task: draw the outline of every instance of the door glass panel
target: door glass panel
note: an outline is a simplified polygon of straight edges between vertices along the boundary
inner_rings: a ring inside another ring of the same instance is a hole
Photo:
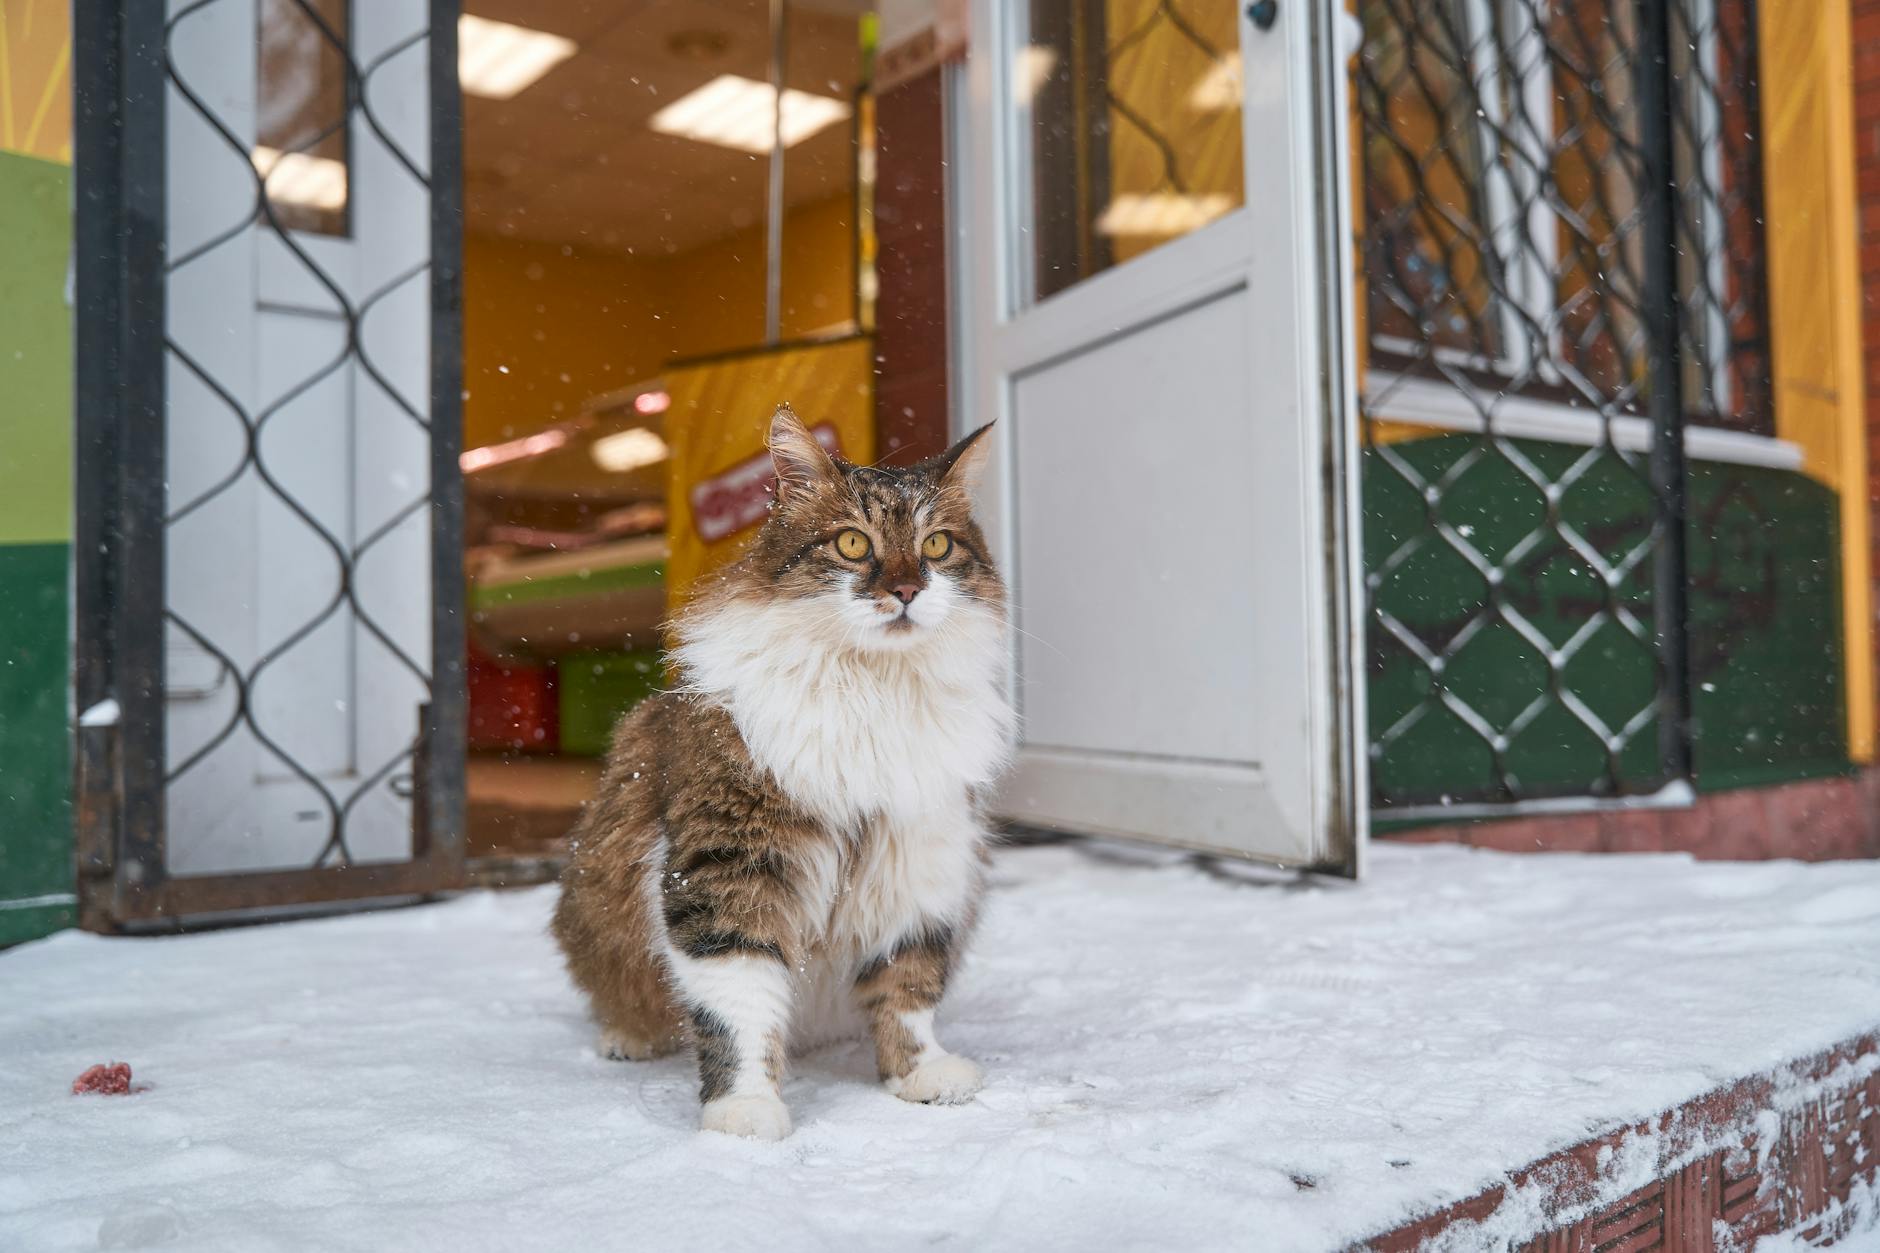
[[[1029,234],[1031,254],[1020,303],[1031,303],[1188,233],[1244,204],[1238,6],[1230,0],[1032,0],[1025,45],[1018,49],[1009,75],[1028,138],[1031,162]]]
[[[258,11],[257,134],[252,160],[266,182],[269,203],[280,225],[289,229],[339,236],[348,235],[349,173],[345,49],[348,38],[348,0],[261,0]]]

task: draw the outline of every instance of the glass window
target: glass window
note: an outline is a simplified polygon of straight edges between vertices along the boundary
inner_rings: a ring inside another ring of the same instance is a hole
[[[1469,59],[1460,0],[1421,6],[1363,5],[1366,108],[1390,122],[1366,132],[1362,254],[1367,275],[1369,328],[1381,347],[1406,352],[1422,342],[1479,365],[1499,360],[1505,351],[1496,296],[1498,257],[1492,243],[1484,127],[1466,77]]]
[[[1361,248],[1372,363],[1387,369],[1475,371],[1484,383],[1596,410],[1591,400],[1623,412],[1643,411],[1648,344],[1643,320],[1646,174],[1633,81],[1641,54],[1635,9],[1607,0],[1537,6],[1488,4],[1478,0],[1360,0],[1366,38],[1356,71],[1363,140]],[[1670,119],[1685,403],[1690,420],[1767,433],[1771,426],[1763,303],[1754,52],[1746,0],[1673,0],[1670,73],[1678,89]]]
[[[328,235],[347,235],[350,197],[346,54],[349,0],[258,0],[257,124],[253,161],[266,182],[269,205],[283,228]]]
[[[1244,203],[1238,4],[1212,0],[1032,0],[1027,43],[1016,51],[1009,78],[1029,134],[1032,262],[1025,302],[1037,300],[1197,229]]]

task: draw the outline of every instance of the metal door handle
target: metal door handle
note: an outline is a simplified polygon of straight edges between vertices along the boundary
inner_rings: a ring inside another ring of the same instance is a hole
[[[1270,31],[1277,18],[1278,0],[1253,0],[1247,6],[1245,11],[1248,18],[1258,30],[1263,32]]]

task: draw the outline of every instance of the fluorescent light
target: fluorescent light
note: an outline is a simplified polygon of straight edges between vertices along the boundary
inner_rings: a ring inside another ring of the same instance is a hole
[[[256,145],[251,152],[251,162],[266,184],[268,199],[274,202],[324,210],[338,210],[345,206],[347,198],[347,170],[344,162],[336,159],[295,152],[284,153],[272,147]]]
[[[600,437],[589,448],[595,463],[605,470],[622,473],[650,466],[666,459],[669,454],[668,446],[661,436],[648,428],[631,428]]]
[[[771,150],[776,115],[774,90],[769,84],[729,74],[715,79],[660,110],[648,123],[655,131],[758,154]],[[786,88],[782,94],[781,141],[788,148],[850,115],[850,107],[843,101]]]
[[[565,445],[569,438],[569,431],[559,428],[551,429],[506,442],[463,451],[460,455],[460,472],[469,474],[513,461],[552,451]]]
[[[1058,50],[1042,45],[1028,45],[1018,52],[1014,69],[1012,87],[1015,105],[1027,106],[1033,101],[1037,93],[1051,77],[1058,60]]]
[[[1220,112],[1238,110],[1241,106],[1243,97],[1241,56],[1237,51],[1219,57],[1190,93],[1188,100],[1190,107],[1203,112]]]
[[[576,43],[562,36],[463,13],[458,22],[460,86],[468,94],[495,99],[509,99],[523,91],[577,51]]]
[[[1228,212],[1233,206],[1233,199],[1225,194],[1204,194],[1148,193],[1118,195],[1099,217],[1096,226],[1097,232],[1112,237],[1171,237],[1193,231]]]

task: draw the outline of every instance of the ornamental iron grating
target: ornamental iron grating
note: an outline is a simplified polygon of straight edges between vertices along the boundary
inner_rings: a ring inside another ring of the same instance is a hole
[[[1699,425],[1767,435],[1772,422],[1762,254],[1754,0],[1360,0],[1365,43],[1353,67],[1359,141],[1363,459],[1372,803],[1386,818],[1520,804],[1545,797],[1639,797],[1690,775],[1684,591],[1684,430]]]
[[[81,357],[108,368],[93,392],[80,383],[81,481],[111,479],[81,501],[80,536],[95,535],[104,558],[79,576],[81,690],[122,698],[121,768],[80,740],[81,818],[107,827],[86,840],[117,885],[102,921],[114,923],[264,905],[421,891],[449,885],[461,862],[462,670],[459,446],[459,202],[455,6],[418,0],[183,0],[125,10],[81,0],[80,184],[97,188],[78,225],[100,245],[80,270]]]

